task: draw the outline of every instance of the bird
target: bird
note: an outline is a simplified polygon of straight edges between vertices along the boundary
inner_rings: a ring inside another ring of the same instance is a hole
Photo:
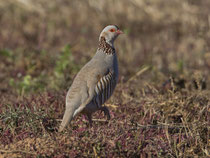
[[[110,119],[110,115],[109,110],[104,104],[112,95],[115,88],[117,84],[118,78],[118,61],[116,51],[114,46],[114,42],[119,35],[124,33],[115,25],[109,25],[104,28],[100,34],[98,47],[95,54],[89,62],[85,64],[77,74],[73,81],[71,86],[68,91],[66,97],[66,105],[65,110],[62,121],[59,128],[59,132],[63,131],[64,129],[72,120],[76,116],[80,113],[84,114],[87,116],[90,126],[92,126],[92,114],[99,110],[103,111],[108,120]]]

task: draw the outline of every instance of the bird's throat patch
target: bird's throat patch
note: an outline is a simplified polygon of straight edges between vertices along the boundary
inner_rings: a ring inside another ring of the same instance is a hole
[[[98,49],[103,51],[105,53],[109,55],[110,54],[114,54],[115,53],[115,49],[109,45],[106,41],[105,37],[102,36],[100,39]]]

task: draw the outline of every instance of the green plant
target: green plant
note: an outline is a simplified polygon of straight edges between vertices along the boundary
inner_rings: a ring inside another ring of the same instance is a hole
[[[27,92],[41,90],[43,90],[45,86],[45,83],[41,82],[41,80],[42,76],[41,76],[37,78],[33,78],[29,75],[27,75],[23,77],[21,81],[15,81],[12,77],[9,81],[10,86],[11,86],[17,89],[17,92],[22,96]]]
[[[184,61],[180,59],[177,64],[178,70],[180,73],[183,73],[184,69]]]
[[[56,87],[54,88],[63,87],[61,86],[66,85],[65,83],[67,82],[68,78],[70,75],[70,73],[74,73],[78,72],[78,71],[80,67],[75,63],[74,58],[72,54],[70,45],[68,43],[62,50],[60,55],[59,56],[55,66],[54,71],[55,77],[52,82],[55,82],[54,86]]]

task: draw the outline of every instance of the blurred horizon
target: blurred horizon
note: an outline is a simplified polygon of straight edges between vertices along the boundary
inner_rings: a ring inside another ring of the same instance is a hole
[[[187,78],[198,74],[209,83],[210,55],[210,43],[208,42],[210,38],[210,12],[208,8],[210,2],[206,0],[197,1],[193,0],[176,0],[172,1],[156,0],[142,1],[144,0],[115,0],[102,1],[86,0],[70,1],[66,0],[62,1],[58,1],[54,0],[49,3],[47,0],[39,0],[35,1],[29,0],[10,0],[8,1],[0,1],[0,26],[1,24],[0,39],[1,65],[2,73],[0,77],[3,81],[2,84],[5,88],[14,84],[14,81],[24,82],[24,79],[35,80],[47,89],[50,88],[70,86],[72,80],[80,68],[94,55],[98,45],[98,37],[102,29],[109,24],[114,24],[119,26],[126,33],[119,37],[115,43],[120,65],[120,78],[125,82],[144,67],[150,67],[151,72],[150,81],[166,80],[171,76],[178,78]],[[56,80],[64,84],[55,83],[56,87],[49,86]],[[10,56],[6,63],[4,56]],[[6,67],[7,63],[10,66]],[[8,80],[10,81],[8,86]]]

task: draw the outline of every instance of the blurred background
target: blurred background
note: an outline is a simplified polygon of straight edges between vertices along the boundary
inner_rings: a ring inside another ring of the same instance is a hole
[[[210,1],[206,0],[175,0],[171,1],[161,0],[114,0],[101,1],[89,0],[80,0],[74,1],[64,0],[60,1],[54,0],[49,1],[47,0],[0,0],[0,92],[5,93],[9,91],[14,91],[22,94],[28,91],[34,91],[46,89],[53,89],[68,88],[72,81],[72,79],[78,71],[94,54],[97,48],[98,42],[98,37],[102,29],[109,24],[117,24],[125,33],[116,42],[116,47],[119,58],[120,74],[122,81],[126,81],[132,76],[144,67],[150,67],[151,81],[168,78],[170,75],[188,78],[191,74],[198,73],[208,79],[208,75],[210,67],[210,9]]]

